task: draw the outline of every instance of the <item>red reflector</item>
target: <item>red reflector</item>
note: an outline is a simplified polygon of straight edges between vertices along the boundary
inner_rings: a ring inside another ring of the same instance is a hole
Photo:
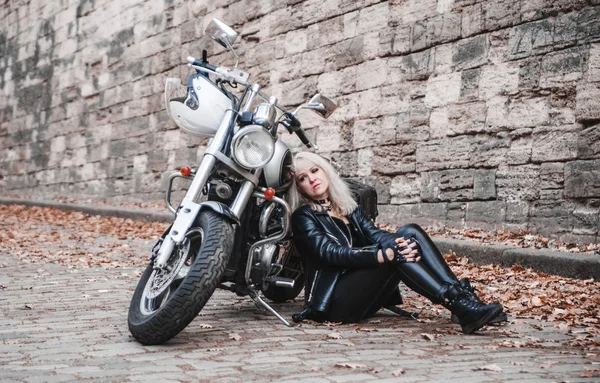
[[[264,192],[264,197],[269,200],[275,196],[275,190],[271,188],[267,188]]]
[[[180,168],[180,173],[185,177],[190,176],[191,172],[191,171],[190,167],[186,166],[184,166]]]

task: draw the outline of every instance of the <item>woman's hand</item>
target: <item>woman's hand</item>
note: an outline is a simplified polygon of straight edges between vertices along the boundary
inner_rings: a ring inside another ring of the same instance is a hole
[[[386,259],[384,259],[384,254],[382,250],[379,250],[377,255],[379,263],[388,263],[419,262],[421,259],[416,242],[412,242],[411,240],[401,237],[395,239],[395,244],[392,248],[384,245],[385,255]]]

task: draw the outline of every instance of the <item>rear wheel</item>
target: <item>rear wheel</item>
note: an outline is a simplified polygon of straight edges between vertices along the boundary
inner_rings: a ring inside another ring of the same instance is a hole
[[[296,298],[300,293],[304,287],[305,282],[304,277],[304,273],[302,263],[297,248],[294,246],[292,241],[286,241],[282,247],[283,254],[282,254],[280,262],[283,266],[283,268],[277,276],[288,278],[294,280],[294,287],[292,288],[279,287],[272,284],[263,289],[263,294],[269,299],[277,303],[282,302]]]
[[[128,323],[130,332],[140,343],[149,345],[164,343],[182,331],[198,314],[212,295],[221,279],[233,247],[234,232],[232,224],[223,217],[210,210],[200,212],[195,224],[186,234],[186,238],[182,245],[176,247],[168,261],[165,270],[153,270],[153,264],[148,265],[136,288],[129,308]]]

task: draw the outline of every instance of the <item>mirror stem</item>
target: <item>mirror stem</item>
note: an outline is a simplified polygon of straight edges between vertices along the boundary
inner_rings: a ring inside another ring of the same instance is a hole
[[[234,54],[236,61],[234,67],[234,69],[237,69],[239,61],[239,56],[238,56],[233,48],[229,42],[229,40],[228,39],[224,39],[226,43],[229,50]]]

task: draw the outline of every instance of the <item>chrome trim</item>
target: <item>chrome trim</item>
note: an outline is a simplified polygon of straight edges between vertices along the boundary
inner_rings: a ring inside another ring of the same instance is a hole
[[[196,202],[200,201],[202,190],[216,164],[216,156],[210,154],[221,150],[225,142],[229,132],[229,128],[234,111],[230,109],[227,110],[215,135],[205,153],[201,163],[183,201],[190,200]]]
[[[180,171],[178,172],[173,173],[169,176],[168,183],[165,198],[165,202],[167,206],[167,207],[172,213],[176,214],[178,209],[174,207],[171,202],[172,185],[175,178],[181,178],[188,179],[192,180],[195,177],[191,176],[183,176]]]
[[[219,151],[214,152],[210,154],[214,156],[218,160],[223,163],[242,176],[253,183],[254,185],[258,185],[258,176],[243,168],[234,161]]]
[[[240,219],[253,192],[256,185],[251,181],[245,181],[240,188],[236,197],[234,201],[230,207],[232,212]],[[258,178],[260,175],[261,169],[257,169],[254,175]]]
[[[183,202],[175,220],[174,221],[169,233],[159,250],[154,264],[154,268],[163,269],[165,266],[175,246],[181,244],[185,238],[185,234],[192,225],[196,218],[201,207],[200,205],[188,200]]]
[[[261,213],[261,214],[259,222],[259,234],[261,238],[265,238],[266,236],[268,220],[276,206],[276,203],[270,203],[266,208],[265,207]]]
[[[256,96],[259,92],[261,87],[259,84],[255,84],[251,87],[250,91],[250,95],[249,95],[243,108],[240,112],[241,113],[249,111],[250,107]]]
[[[248,260],[246,265],[245,278],[247,285],[251,287],[252,283],[250,277],[251,269],[254,262],[254,256],[257,248],[266,244],[277,242],[287,237],[288,235],[290,223],[290,215],[291,215],[289,206],[286,201],[278,197],[274,197],[270,200],[279,204],[284,208],[285,213],[283,216],[283,228],[281,232],[275,235],[256,242],[252,244],[248,252]],[[264,198],[263,194],[255,191],[252,196],[258,198]]]

